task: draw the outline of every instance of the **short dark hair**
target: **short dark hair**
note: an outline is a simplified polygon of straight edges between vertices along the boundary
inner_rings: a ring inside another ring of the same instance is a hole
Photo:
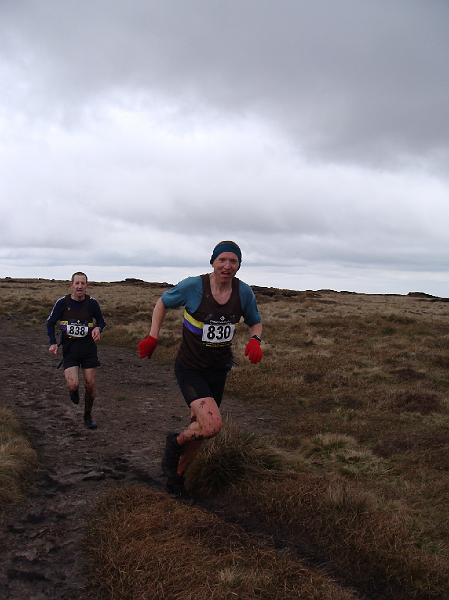
[[[83,272],[78,271],[78,272],[73,273],[71,277],[71,282],[73,283],[76,276],[84,276],[86,280],[87,283],[88,279],[87,275]]]

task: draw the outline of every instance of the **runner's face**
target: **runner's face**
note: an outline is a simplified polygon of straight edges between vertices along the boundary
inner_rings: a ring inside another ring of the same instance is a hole
[[[85,277],[77,275],[71,284],[72,294],[73,298],[79,300],[83,300],[85,296],[87,287],[87,282]]]
[[[230,280],[234,277],[239,268],[239,263],[237,255],[232,252],[223,252],[213,261],[212,266],[213,267],[215,276],[221,281],[225,281]]]

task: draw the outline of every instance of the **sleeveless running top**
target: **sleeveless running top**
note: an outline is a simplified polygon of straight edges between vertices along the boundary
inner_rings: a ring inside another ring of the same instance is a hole
[[[177,358],[186,367],[195,369],[216,368],[223,369],[230,368],[232,364],[232,341],[235,331],[235,326],[240,320],[243,315],[239,290],[239,281],[236,277],[232,281],[232,290],[229,300],[223,305],[219,304],[212,295],[209,275],[201,275],[203,290],[201,301],[197,309],[191,313],[185,308],[183,318],[183,335]]]

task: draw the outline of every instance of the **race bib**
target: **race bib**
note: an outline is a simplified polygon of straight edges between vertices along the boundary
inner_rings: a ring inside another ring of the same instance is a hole
[[[220,344],[232,341],[235,331],[235,324],[207,324],[205,323],[203,327],[202,340],[204,342],[214,344]]]
[[[87,336],[89,330],[88,325],[76,323],[72,323],[67,325],[66,331],[67,335],[71,336],[72,337],[79,337],[79,338]]]

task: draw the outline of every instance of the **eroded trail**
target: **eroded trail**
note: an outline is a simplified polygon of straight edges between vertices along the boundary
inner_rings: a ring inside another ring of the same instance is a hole
[[[50,356],[43,330],[21,329],[12,320],[1,320],[2,338],[1,353],[2,404],[14,410],[39,456],[39,466],[25,503],[10,509],[1,528],[0,599],[11,600],[66,599],[87,598],[83,570],[81,547],[87,520],[98,496],[112,486],[139,482],[158,487],[162,485],[159,462],[166,431],[180,428],[186,417],[186,409],[179,397],[171,369],[139,360],[130,350],[100,346],[99,354],[102,365],[98,370],[98,399],[93,411],[99,427],[96,431],[87,430],[83,423],[83,398],[77,407],[72,404],[65,389],[62,371],[55,368],[58,361]]]
[[[2,386],[1,403],[15,411],[39,457],[39,465],[25,501],[19,506],[8,509],[4,522],[0,524],[0,600],[69,600],[89,598],[84,577],[82,544],[88,519],[99,496],[113,486],[140,483],[157,488],[163,488],[160,466],[161,454],[167,431],[178,430],[188,422],[188,410],[178,391],[171,367],[163,367],[154,362],[137,358],[132,350],[100,345],[99,356],[102,365],[97,371],[98,397],[93,413],[99,427],[94,431],[86,429],[83,423],[83,392],[79,406],[72,405],[66,390],[62,370],[55,368],[59,361],[49,354],[44,328],[20,328],[19,323],[9,319],[1,318],[2,344],[0,348],[0,364]],[[224,408],[242,426],[263,428],[270,422],[254,407],[248,408],[226,397]]]

